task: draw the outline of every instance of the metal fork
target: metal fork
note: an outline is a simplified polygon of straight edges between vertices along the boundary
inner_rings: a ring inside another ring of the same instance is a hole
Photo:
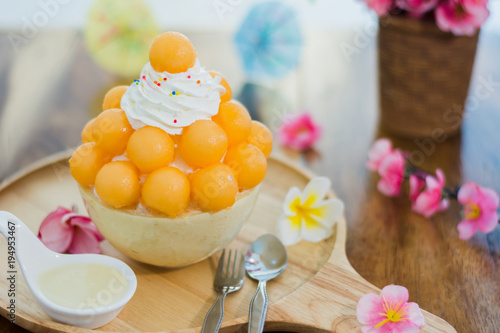
[[[203,325],[202,333],[214,333],[219,331],[222,323],[224,312],[224,301],[227,294],[239,290],[243,284],[245,276],[245,271],[244,258],[243,254],[238,254],[238,250],[234,250],[234,259],[232,262],[232,250],[229,250],[229,253],[226,266],[225,259],[226,250],[224,249],[220,258],[214,282],[214,288],[218,293],[217,298],[208,312]]]

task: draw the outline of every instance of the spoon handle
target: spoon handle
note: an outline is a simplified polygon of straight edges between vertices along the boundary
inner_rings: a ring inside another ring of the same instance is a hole
[[[227,294],[225,293],[219,293],[214,303],[208,312],[205,319],[202,330],[202,333],[214,333],[218,332],[221,326],[223,318],[224,312],[224,301]]]
[[[248,333],[262,333],[263,331],[268,305],[268,298],[266,288],[266,281],[259,281],[258,287],[256,292],[250,304],[249,319]]]

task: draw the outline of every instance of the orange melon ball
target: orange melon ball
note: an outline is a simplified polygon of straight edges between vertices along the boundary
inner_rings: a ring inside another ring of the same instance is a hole
[[[190,68],[194,66],[197,56],[197,54],[190,40],[185,36],[177,32],[169,31],[158,35],[153,41],[150,47],[149,54],[149,58],[152,66],[157,72],[180,73],[187,71]]]
[[[175,149],[173,140],[165,131],[159,128],[150,126],[146,126],[139,129],[131,135],[127,145],[127,150],[128,158],[144,173],[150,173],[155,170],[169,165],[174,160],[174,151]]]
[[[202,209],[206,211],[210,211],[214,212],[224,209],[233,205],[238,191],[238,185],[232,170],[226,165],[221,163],[217,163],[202,169],[188,175],[191,185],[191,197],[194,203]]]
[[[253,145],[247,144],[241,144],[237,146],[229,148],[223,162],[231,167],[236,177],[240,189],[244,190],[253,188],[262,182],[266,174],[267,168],[267,161],[263,152]]]
[[[163,167],[151,173],[145,180],[142,190],[142,199],[144,204],[166,214],[171,217],[175,217],[184,211],[189,203],[190,197],[190,185],[188,179],[184,173],[175,167]]]
[[[127,206],[137,203],[140,197],[140,188],[138,171],[132,163],[128,161],[115,161],[106,164],[101,168],[96,177],[95,184],[95,190],[102,201],[116,208]]]
[[[218,114],[213,117],[212,120],[221,126],[227,135],[229,147],[242,142],[248,137],[251,129],[251,118],[246,108],[241,103],[234,101],[229,101],[220,104]]]
[[[106,110],[116,108],[121,108],[121,100],[123,96],[128,88],[128,86],[123,85],[121,86],[117,86],[108,91],[105,96],[103,101],[102,110]]]
[[[216,71],[209,71],[210,74],[214,79],[216,75],[217,76],[221,77],[221,80],[220,84],[224,87],[226,91],[225,93],[221,95],[221,102],[226,102],[231,100],[232,98],[232,90],[230,86],[227,81],[223,75]]]
[[[178,149],[181,156],[189,165],[195,168],[199,168],[207,166],[217,162],[220,162],[226,152],[228,146],[227,137],[222,128],[211,120],[199,120],[188,127],[183,129],[183,133],[180,141],[178,145]]]
[[[252,125],[251,128],[250,133],[245,142],[250,144],[260,149],[264,154],[266,158],[270,155],[273,145],[273,139],[272,135],[270,131],[266,126],[261,123],[257,121],[252,121]]]
[[[124,111],[120,109],[109,109],[102,112],[94,121],[91,132],[92,132],[91,137],[92,141],[96,143],[97,146],[115,155],[119,155],[124,152],[129,138],[133,132],[133,130],[129,123]]]
[[[96,176],[102,166],[109,162],[113,158],[110,154],[101,149],[97,148],[94,142],[87,142],[78,147],[73,154],[69,161],[70,171],[74,179],[83,186],[93,185],[95,182]]]
[[[93,118],[86,124],[81,134],[82,140],[83,143],[92,142],[92,132],[95,121],[95,118]]]

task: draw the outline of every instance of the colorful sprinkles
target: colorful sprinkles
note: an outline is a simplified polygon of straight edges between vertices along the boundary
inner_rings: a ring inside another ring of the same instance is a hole
[[[177,123],[177,119],[174,119],[174,123]]]
[[[134,82],[137,84],[135,85],[139,85],[139,80],[135,79],[134,78]]]
[[[186,77],[189,79],[192,77],[189,75]]]
[[[198,79],[197,84],[200,84],[202,82],[199,80]]]

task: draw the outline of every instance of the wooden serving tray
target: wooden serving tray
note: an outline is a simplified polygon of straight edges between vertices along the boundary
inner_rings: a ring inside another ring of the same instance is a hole
[[[336,231],[332,237],[320,243],[301,242],[288,248],[288,266],[282,275],[268,283],[270,304],[265,327],[266,331],[281,330],[299,332],[361,332],[360,325],[356,318],[356,305],[362,295],[371,292],[379,294],[380,290],[369,283],[356,273],[347,260],[345,252],[346,223],[343,219],[336,224]],[[216,296],[212,287],[219,254],[194,265],[180,269],[164,269],[137,262],[122,255],[107,242],[102,242],[103,253],[124,260],[135,271],[138,281],[137,292],[115,320],[97,330],[112,332],[147,332],[168,331],[199,332],[205,317]],[[59,205],[67,207],[77,204],[80,212],[86,212],[75,182],[71,177],[67,163],[69,153],[65,152],[45,159],[0,184],[0,210],[5,210],[17,215],[35,234],[44,217]],[[304,187],[313,175],[283,160],[271,157],[269,161],[268,172],[252,216],[239,235],[228,247],[246,250],[253,241],[262,234],[275,231],[275,224],[282,210],[282,204],[286,194],[291,186]],[[16,324],[32,331],[47,332],[88,332],[85,330],[55,322],[42,311],[32,296],[19,269],[17,269],[16,304]],[[246,332],[247,328],[249,304],[257,286],[256,282],[247,277],[243,288],[226,299],[224,320],[221,332]],[[425,311],[426,324],[421,332],[456,332],[453,328],[443,320]],[[7,317],[7,279],[1,278],[0,283],[0,315]],[[5,238],[0,238],[0,268],[2,272],[7,272],[7,248]]]

